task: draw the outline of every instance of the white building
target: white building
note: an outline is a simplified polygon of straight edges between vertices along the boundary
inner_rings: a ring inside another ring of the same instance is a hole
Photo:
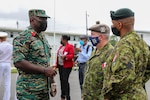
[[[62,35],[68,35],[70,36],[70,40],[69,42],[74,45],[74,46],[79,47],[79,39],[80,41],[79,36],[81,35],[85,35],[86,34],[72,33],[54,32],[56,33],[52,32],[45,32],[45,35],[49,43],[52,48],[51,54],[52,52],[51,63],[53,64],[55,63],[55,59],[57,50],[60,45],[60,39]],[[8,39],[9,42],[12,43],[14,36],[15,38],[18,34],[19,35],[20,32],[24,30],[17,29],[5,28],[0,28],[0,31],[3,31],[8,33],[9,34]],[[137,31],[138,34],[145,40],[148,45],[150,45],[150,32],[148,31]]]
[[[70,41],[68,42],[74,45],[74,46],[79,47],[79,37],[80,35],[84,35],[86,34],[73,33],[69,33],[55,32],[56,33],[52,32],[44,32],[45,35],[52,49],[51,54],[52,52],[51,63],[53,64],[55,63],[55,59],[57,59],[53,57],[56,57],[56,53],[60,45],[60,40],[62,35],[69,35],[70,37]],[[0,31],[6,32],[8,33],[8,37],[7,41],[11,43],[13,42],[13,38],[14,38],[19,35],[19,33],[23,31],[23,30],[18,29],[4,28],[0,28]]]
[[[137,31],[137,32],[146,42],[150,47],[150,31]]]

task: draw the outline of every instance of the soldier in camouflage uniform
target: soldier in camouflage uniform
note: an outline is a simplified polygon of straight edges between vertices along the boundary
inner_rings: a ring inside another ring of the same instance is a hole
[[[47,18],[51,18],[48,16],[47,16],[44,10],[36,9],[32,9],[34,10],[29,10],[30,25],[27,30],[24,31],[20,33],[20,35],[13,40],[13,58],[14,64],[17,69],[19,73],[19,74],[16,86],[17,96],[18,100],[49,100],[49,83],[50,79],[49,81],[50,78],[52,82],[53,80],[54,82],[53,78],[56,74],[55,69],[54,71],[52,67],[50,67],[50,55],[51,55],[50,51],[50,47],[47,41],[42,32],[46,30],[47,26]]]
[[[149,56],[148,65],[147,66],[144,77],[143,82],[144,88],[145,90],[145,85],[148,80],[149,80],[150,76],[150,54]],[[150,50],[150,45],[149,47],[149,52]]]
[[[104,96],[105,100],[148,100],[146,92],[143,87],[143,84],[145,84],[143,80],[143,76],[144,76],[148,61],[149,52],[148,47],[145,41],[140,37],[137,34],[134,30],[134,12],[127,8],[122,8],[115,11],[110,11],[112,22],[113,23],[112,27],[112,31],[114,35],[120,36],[120,41],[117,43],[108,59],[106,61],[106,67],[105,65],[103,69],[104,71],[104,77],[102,93]],[[150,78],[146,77],[149,78],[145,80],[147,80]]]
[[[92,42],[93,46],[97,46],[96,47],[93,51],[92,54],[89,59],[87,63],[87,67],[85,73],[85,79],[83,85],[83,92],[82,96],[84,100],[102,100],[103,98],[101,96],[101,91],[103,84],[103,72],[102,67],[103,67],[105,63],[104,62],[109,55],[113,48],[113,47],[109,42],[110,29],[107,25],[103,24],[100,24],[98,21],[97,24],[89,28],[91,31],[90,41]]]

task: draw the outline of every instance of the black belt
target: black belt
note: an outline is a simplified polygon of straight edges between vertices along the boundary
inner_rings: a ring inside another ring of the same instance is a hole
[[[82,62],[84,63],[78,63],[82,65],[85,64],[86,64],[86,62]]]

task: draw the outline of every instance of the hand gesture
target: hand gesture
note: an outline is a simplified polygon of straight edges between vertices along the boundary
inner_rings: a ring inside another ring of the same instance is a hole
[[[54,67],[49,67],[45,68],[45,75],[48,77],[52,78],[58,73],[52,68]]]
[[[78,52],[81,52],[81,48],[76,48],[77,53]]]

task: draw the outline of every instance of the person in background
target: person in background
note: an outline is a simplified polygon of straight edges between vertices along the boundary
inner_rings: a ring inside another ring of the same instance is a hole
[[[74,46],[68,42],[70,39],[70,37],[66,35],[62,35],[60,43],[61,43],[61,45],[58,50],[57,52],[57,56],[56,65],[52,67],[57,68],[58,68],[60,78],[61,92],[61,100],[71,100],[70,94],[70,90],[69,77],[72,70],[72,68],[74,64]]]
[[[88,44],[88,36],[84,35],[80,36],[80,46],[81,44],[80,48],[75,48],[78,53],[78,56],[76,61],[75,64],[77,64],[79,68],[78,70],[79,76],[79,80],[81,92],[82,94],[82,87],[84,79],[84,70],[86,66],[86,63],[90,56],[92,52],[92,48],[93,49],[91,45]]]
[[[113,52],[110,55],[105,61],[105,65],[103,69],[104,71],[104,77],[102,93],[104,97],[104,99],[109,100],[148,100],[146,92],[144,88],[143,87],[143,83],[144,85],[146,81],[144,80],[145,73],[147,66],[148,62],[148,58],[150,54],[148,46],[144,40],[135,32],[134,28],[134,24],[135,20],[134,13],[131,9],[127,8],[121,8],[115,11],[110,11],[110,16],[112,21],[112,25],[111,27],[113,34],[120,37],[120,39],[114,48]],[[149,76],[146,80],[149,80]]]
[[[105,24],[100,24],[99,20],[98,22],[97,20],[96,25],[91,26],[89,29],[91,32],[91,34],[89,38],[91,42],[95,48],[92,53],[92,54],[89,59],[87,63],[87,67],[85,73],[85,79],[83,85],[83,91],[82,98],[85,100],[103,100],[103,97],[101,96],[101,92],[103,85],[103,77],[104,79],[103,71],[103,67],[105,63],[104,62],[112,51],[113,50],[113,46],[111,45],[109,41],[110,33],[110,28]]]
[[[56,72],[50,65],[51,50],[50,46],[43,33],[47,28],[47,18],[51,18],[48,16],[47,17],[45,10],[39,9],[31,9],[30,11],[29,9],[29,14],[30,26],[25,30],[18,35],[20,36],[15,37],[13,41],[13,59],[14,65],[17,69],[19,74],[17,80],[16,86],[17,96],[18,100],[49,100],[50,98],[49,90],[50,88],[50,83],[54,82],[54,77],[56,74]]]
[[[7,40],[8,33],[4,32],[0,32],[0,83],[3,82],[4,84],[4,91],[3,100],[10,100],[11,92],[11,64],[12,60],[11,62],[12,56],[13,48],[12,44],[8,43]]]

